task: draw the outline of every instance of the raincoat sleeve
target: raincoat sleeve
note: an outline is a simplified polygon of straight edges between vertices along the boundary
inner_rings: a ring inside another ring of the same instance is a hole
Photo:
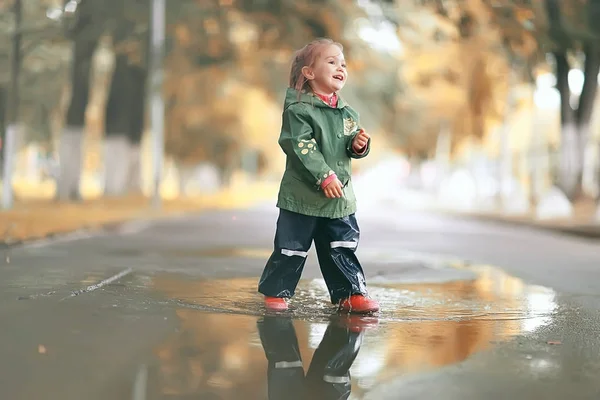
[[[313,135],[313,129],[309,122],[310,120],[308,114],[301,104],[289,106],[283,113],[282,129],[278,143],[287,156],[292,160],[292,164],[300,169],[301,176],[308,182],[318,188],[326,181],[329,181],[335,174],[333,170],[326,163],[323,155],[318,148],[317,143]]]

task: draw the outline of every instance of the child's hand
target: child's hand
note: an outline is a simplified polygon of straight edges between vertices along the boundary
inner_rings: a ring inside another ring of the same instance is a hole
[[[371,136],[362,129],[361,129],[357,135],[355,137],[353,141],[353,146],[355,150],[360,150],[366,147]]]
[[[331,199],[336,198],[341,198],[343,195],[342,188],[343,186],[339,179],[336,178],[323,189],[324,193],[326,197]]]

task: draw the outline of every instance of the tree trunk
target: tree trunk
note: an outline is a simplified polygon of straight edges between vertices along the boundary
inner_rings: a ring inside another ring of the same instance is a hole
[[[104,194],[108,196],[114,196],[125,195],[129,170],[130,148],[128,134],[130,127],[131,112],[130,107],[132,94],[131,89],[130,68],[127,54],[117,54],[106,110],[105,119],[106,136],[105,141],[105,181]]]
[[[71,85],[71,98],[66,119],[66,125],[61,139],[59,151],[60,163],[60,173],[57,188],[57,199],[62,200],[79,200],[81,197],[79,189],[82,163],[82,148],[85,120],[85,115],[88,103],[90,83],[90,75],[92,64],[92,59],[97,43],[97,39],[84,38],[74,40]]]
[[[590,140],[589,129],[597,88],[597,79],[600,68],[600,51],[595,45],[585,45],[584,50],[586,56],[584,70],[584,83],[577,108],[573,109],[571,105],[571,92],[568,85],[568,75],[570,68],[565,51],[555,53],[557,68],[557,86],[561,99],[561,142],[559,172],[558,177],[559,185],[571,202],[583,194],[583,182],[588,180],[594,173],[593,156],[590,160],[589,152],[585,152]]]
[[[106,135],[105,146],[106,150],[105,195],[113,196],[126,194],[127,192],[140,193],[142,189],[141,184],[141,144],[144,128],[146,81],[146,70],[139,66],[129,64],[126,55],[118,55],[112,81],[109,98],[107,103],[106,122]]]
[[[577,117],[580,141],[579,144],[582,163],[582,192],[587,195],[594,196],[598,185],[595,181],[596,157],[598,155],[589,149],[594,146],[591,141],[590,128],[590,123],[593,111],[598,85],[598,75],[600,71],[600,50],[595,46],[589,44],[584,46],[585,55],[584,74],[584,83],[580,97],[577,112]]]
[[[560,94],[561,100],[561,143],[559,160],[558,184],[568,198],[572,200],[578,196],[581,190],[582,156],[580,152],[579,137],[575,111],[573,109],[571,105],[571,93],[568,82],[568,75],[570,68],[565,52],[556,52],[555,56],[557,67],[556,75],[557,79],[557,88]]]
[[[179,197],[186,197],[188,194],[187,187],[191,180],[193,176],[195,171],[194,167],[192,167],[183,164],[179,164],[177,168],[178,173],[179,193]]]
[[[130,192],[139,193],[142,191],[141,182],[141,143],[143,135],[145,123],[146,89],[146,84],[147,72],[145,68],[138,66],[132,66],[130,74],[131,86],[130,122],[128,134],[130,149],[130,160],[128,174],[127,188]]]

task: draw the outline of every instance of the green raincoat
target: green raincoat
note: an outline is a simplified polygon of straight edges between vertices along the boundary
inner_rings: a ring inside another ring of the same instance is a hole
[[[364,154],[358,155],[352,150],[352,141],[359,131],[359,114],[339,98],[337,108],[332,108],[314,94],[302,93],[299,98],[296,89],[288,88],[286,96],[279,144],[287,156],[286,167],[280,186],[277,207],[305,215],[335,219],[347,216],[356,212],[356,201],[351,178],[351,160],[366,157],[370,150],[370,139]],[[320,186],[323,180],[335,173],[343,185],[343,197],[338,199],[328,199]]]

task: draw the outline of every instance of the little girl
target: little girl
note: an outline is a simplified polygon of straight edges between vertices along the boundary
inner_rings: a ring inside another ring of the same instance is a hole
[[[351,160],[366,157],[370,149],[370,136],[359,128],[359,115],[336,94],[344,87],[348,77],[342,46],[328,39],[319,39],[310,43],[296,53],[291,69],[290,84],[286,94],[279,144],[287,156],[286,168],[281,182],[277,205],[280,210],[274,244],[274,250],[259,281],[258,291],[264,295],[267,309],[280,311],[287,309],[287,300],[293,296],[304,266],[308,252],[314,239],[320,268],[329,291],[332,303],[337,304],[341,311],[363,313],[378,311],[379,304],[368,297],[363,270],[355,254],[359,240],[359,228],[355,217],[356,202],[351,179]]]

